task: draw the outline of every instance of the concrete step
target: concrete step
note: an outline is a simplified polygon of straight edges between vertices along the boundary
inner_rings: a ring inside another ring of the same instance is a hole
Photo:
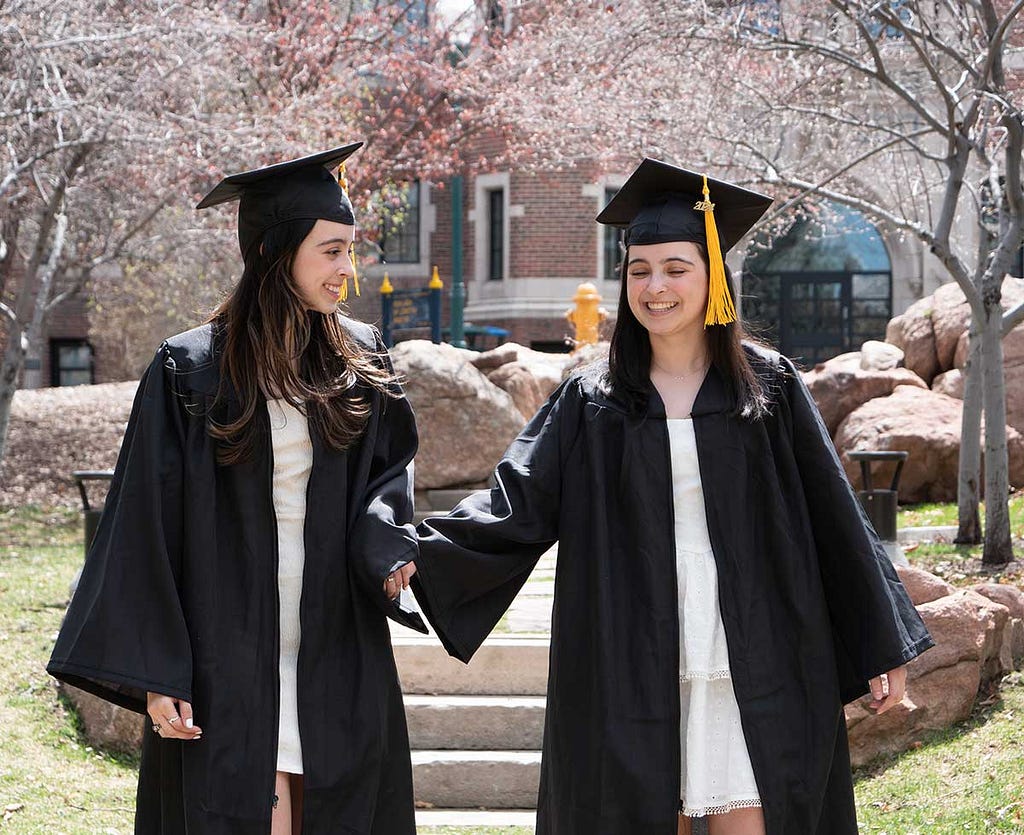
[[[412,750],[541,750],[546,698],[534,696],[459,696],[405,695],[404,700]]]
[[[537,813],[533,810],[503,810],[499,811],[472,809],[467,810],[459,809],[416,809],[416,822],[418,830],[428,835],[436,828],[443,827],[446,832],[456,830],[464,832],[468,835],[475,835],[483,829],[510,828],[515,827],[517,831],[526,830],[533,832]]]
[[[528,809],[536,807],[539,783],[541,755],[539,751],[463,751],[413,750],[412,755],[414,790],[417,803],[448,809],[482,808],[491,809]]]
[[[409,637],[393,635],[392,641],[403,692],[412,695],[479,695],[542,696],[546,693],[549,641],[548,637],[493,636],[487,639],[468,665],[450,657],[435,637]]]

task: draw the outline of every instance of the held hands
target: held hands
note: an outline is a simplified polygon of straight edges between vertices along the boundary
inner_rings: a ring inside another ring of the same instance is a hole
[[[905,693],[907,673],[905,666],[900,666],[880,676],[872,678],[869,682],[872,698],[869,706],[878,714],[882,714],[901,702]]]
[[[416,572],[416,568],[414,563],[410,562],[390,574],[384,582],[384,591],[390,600],[396,600],[399,596],[402,590],[408,588],[410,580]]]
[[[199,740],[202,734],[202,729],[194,724],[191,705],[187,702],[151,692],[147,692],[147,712],[153,723],[153,730],[160,736],[166,739]]]

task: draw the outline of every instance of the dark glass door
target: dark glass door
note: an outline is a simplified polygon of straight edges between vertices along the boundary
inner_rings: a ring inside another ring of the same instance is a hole
[[[797,273],[782,276],[779,336],[782,352],[805,365],[810,366],[850,350],[849,326],[851,294],[850,273]]]

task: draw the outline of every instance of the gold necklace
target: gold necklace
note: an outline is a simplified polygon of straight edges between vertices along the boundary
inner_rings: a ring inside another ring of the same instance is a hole
[[[656,362],[652,359],[652,365],[660,372],[669,377],[676,380],[682,381],[706,372],[710,366],[710,362],[707,362],[700,368],[682,375],[673,374],[663,368]]]

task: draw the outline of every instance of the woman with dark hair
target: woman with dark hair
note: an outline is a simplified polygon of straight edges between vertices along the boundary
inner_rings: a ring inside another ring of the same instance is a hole
[[[871,691],[875,711],[886,711],[902,699],[906,663],[932,643],[853,493],[801,376],[787,359],[746,339],[733,305],[734,289],[722,257],[762,215],[771,201],[759,194],[646,159],[597,219],[626,229],[619,307],[608,360],[569,377],[536,415],[497,465],[494,489],[470,496],[447,516],[422,523],[414,589],[449,652],[467,662],[503,613],[543,552],[558,543],[537,835],[689,834],[693,817],[707,817],[711,835],[856,835],[857,826],[842,704]]]
[[[200,203],[199,209],[238,198],[243,276],[207,324],[164,341],[140,383],[103,515],[47,669],[59,679],[150,717],[143,742],[135,828],[140,835],[313,835],[339,832],[412,835],[415,829],[407,731],[386,616],[425,632],[420,616],[404,604],[400,591],[414,571],[411,464],[418,443],[414,421],[377,332],[337,312],[355,272],[352,250],[356,222],[346,191],[331,172],[361,146],[356,144],[226,178]]]

